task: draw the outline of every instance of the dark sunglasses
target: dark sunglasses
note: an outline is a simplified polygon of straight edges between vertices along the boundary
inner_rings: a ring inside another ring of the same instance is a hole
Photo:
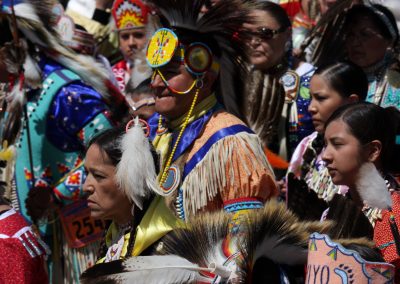
[[[283,32],[286,31],[287,27],[282,27],[276,30],[271,29],[269,28],[263,27],[261,28],[260,28],[255,32],[252,33],[252,35],[257,37],[263,40],[269,40],[273,38],[278,34]]]

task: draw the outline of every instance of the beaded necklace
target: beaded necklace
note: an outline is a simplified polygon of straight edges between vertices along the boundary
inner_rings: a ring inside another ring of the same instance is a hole
[[[181,129],[174,145],[163,170],[160,181],[160,184],[161,188],[164,182],[165,182],[168,176],[168,171],[171,165],[173,157],[176,151],[177,147],[184,132],[189,122],[189,120],[192,114],[194,107],[196,104],[200,88],[197,88],[191,105],[187,116]],[[162,130],[162,116],[160,115],[158,123],[158,128]]]

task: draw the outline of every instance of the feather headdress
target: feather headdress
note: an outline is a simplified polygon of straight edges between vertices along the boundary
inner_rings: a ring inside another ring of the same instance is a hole
[[[108,78],[108,74],[105,68],[92,57],[77,54],[65,46],[56,31],[56,18],[52,11],[54,5],[54,1],[48,0],[33,0],[31,1],[20,0],[16,1],[0,1],[0,15],[4,16],[8,21],[9,26],[14,36],[14,43],[9,43],[8,53],[18,52],[6,63],[9,73],[16,75],[16,80],[14,86],[7,99],[9,103],[8,112],[14,114],[7,118],[3,139],[7,140],[11,144],[14,140],[18,132],[20,125],[19,120],[23,112],[22,110],[26,100],[24,92],[24,88],[36,88],[41,85],[42,75],[35,59],[34,60],[35,52],[32,44],[39,48],[45,55],[79,75],[85,83],[91,86],[102,95],[105,100],[112,106],[120,106],[123,101],[123,97],[112,84]],[[13,32],[16,28],[23,37],[17,38],[17,33]]]
[[[201,8],[207,0],[150,0],[149,2],[159,9],[161,16],[161,23],[163,27],[171,29],[177,34],[180,43],[187,45],[194,43],[202,43],[207,45],[211,50],[214,60],[216,59],[220,66],[219,77],[219,85],[216,91],[220,101],[224,104],[228,111],[240,116],[238,105],[239,99],[238,88],[234,87],[241,82],[239,71],[244,71],[244,61],[246,57],[245,38],[249,33],[239,32],[244,30],[243,24],[252,22],[249,13],[253,5],[249,2],[238,0],[222,0],[217,2],[206,14],[200,15]]]

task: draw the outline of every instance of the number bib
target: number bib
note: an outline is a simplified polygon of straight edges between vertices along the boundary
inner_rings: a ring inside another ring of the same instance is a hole
[[[60,212],[60,217],[64,232],[67,238],[68,244],[71,248],[78,248],[86,246],[88,244],[101,238],[103,234],[105,227],[105,223],[101,220],[94,220],[90,215],[90,209],[87,205],[86,200],[82,200],[69,205],[64,207]]]

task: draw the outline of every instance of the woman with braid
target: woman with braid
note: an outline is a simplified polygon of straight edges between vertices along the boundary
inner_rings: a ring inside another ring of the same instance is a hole
[[[139,224],[142,220],[143,214],[146,210],[151,199],[147,185],[152,182],[152,176],[155,182],[157,163],[157,155],[144,135],[140,127],[133,126],[130,131],[130,137],[135,137],[129,141],[131,147],[135,148],[135,156],[133,162],[130,166],[137,170],[131,171],[132,179],[136,180],[135,186],[129,189],[122,189],[115,174],[122,155],[121,149],[122,137],[124,132],[117,128],[107,130],[94,137],[89,143],[85,161],[85,169],[87,173],[87,177],[84,184],[84,191],[88,196],[87,201],[93,218],[111,221],[100,249],[97,263],[108,262],[126,257],[131,256],[135,245],[141,242],[135,242],[136,234],[134,233],[137,229]],[[140,203],[137,198],[144,198]],[[141,196],[142,192],[146,197]]]

